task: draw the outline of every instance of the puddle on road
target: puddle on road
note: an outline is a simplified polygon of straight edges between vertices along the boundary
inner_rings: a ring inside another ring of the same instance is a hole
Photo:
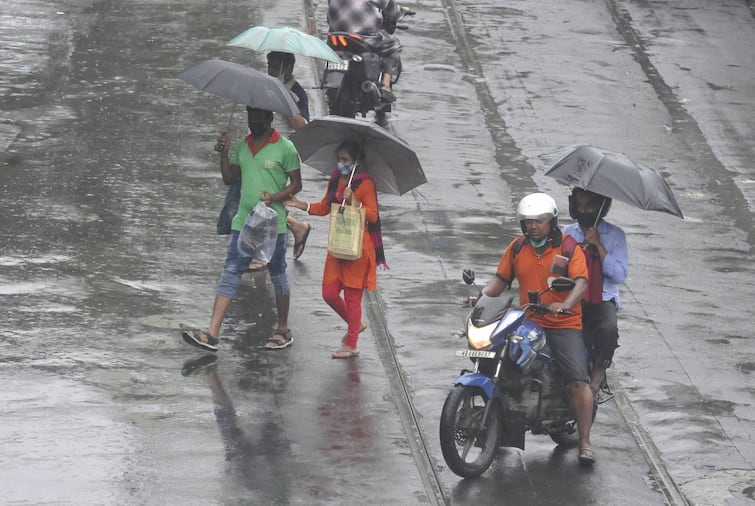
[[[108,398],[77,382],[42,374],[30,375],[23,373],[13,376],[4,376],[4,387],[0,393],[0,401],[4,407],[2,436],[0,440],[4,455],[3,483],[3,501],[40,504],[47,503],[109,504],[126,502],[120,481],[130,468],[130,456],[138,450],[132,430],[125,424],[116,421],[110,411]]]

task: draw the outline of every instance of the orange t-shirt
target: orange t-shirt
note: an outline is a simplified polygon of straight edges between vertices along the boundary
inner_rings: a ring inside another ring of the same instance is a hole
[[[561,243],[555,248],[549,243],[542,255],[538,255],[529,240],[525,241],[517,255],[513,257],[513,246],[517,239],[512,240],[500,260],[496,272],[499,277],[509,282],[512,282],[512,268],[519,285],[519,295],[520,305],[528,301],[528,291],[536,291],[541,292],[548,288],[548,277],[561,277],[551,271],[555,255],[563,255],[562,250],[563,238],[567,236],[563,233]],[[571,308],[572,315],[555,315],[549,314],[532,316],[532,320],[536,322],[545,328],[582,328],[582,305],[578,303]],[[579,278],[589,279],[585,257],[581,248],[575,247],[567,266],[567,276],[575,280]],[[558,292],[551,290],[541,296],[541,303],[548,305],[553,302],[563,302],[568,296],[570,292]]]

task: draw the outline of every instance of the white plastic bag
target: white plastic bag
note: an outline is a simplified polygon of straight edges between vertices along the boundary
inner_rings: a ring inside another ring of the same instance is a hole
[[[246,257],[265,262],[270,262],[274,253],[277,239],[278,221],[278,216],[277,212],[260,201],[249,215],[240,233],[237,245],[239,252]]]

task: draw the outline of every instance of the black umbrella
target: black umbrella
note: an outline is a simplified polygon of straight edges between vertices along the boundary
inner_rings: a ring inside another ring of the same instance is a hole
[[[335,150],[343,141],[352,141],[359,144],[364,164],[362,168],[374,179],[377,191],[401,195],[427,182],[421,165],[415,152],[406,142],[370,121],[336,116],[317,117],[289,137],[305,163],[326,174],[330,174],[336,168],[337,162]]]
[[[670,188],[661,175],[650,167],[634,162],[624,155],[588,145],[571,145],[559,149],[551,153],[540,155],[539,158],[544,161],[548,168],[545,174],[567,184],[585,189],[601,195],[619,200],[645,210],[662,211],[683,218],[682,213]]]
[[[277,79],[257,70],[238,64],[218,59],[212,59],[190,65],[177,74],[177,77],[201,90],[212,93],[251,107],[280,113],[290,117],[299,114],[299,110],[287,88]]]

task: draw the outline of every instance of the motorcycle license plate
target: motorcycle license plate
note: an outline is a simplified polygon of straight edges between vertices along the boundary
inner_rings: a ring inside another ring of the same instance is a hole
[[[348,65],[349,61],[347,60],[343,60],[343,63],[340,64],[331,62],[330,61],[327,63],[328,67],[329,70],[344,71],[348,70]]]
[[[497,353],[492,351],[476,350],[456,350],[456,356],[472,358],[495,358]]]

